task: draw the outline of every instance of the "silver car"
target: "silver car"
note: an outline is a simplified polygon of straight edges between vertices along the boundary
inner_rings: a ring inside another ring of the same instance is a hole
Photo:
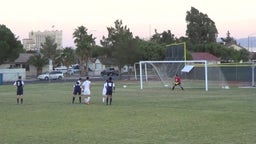
[[[48,72],[40,74],[37,78],[40,80],[45,80],[54,79],[52,80],[60,79],[64,78],[64,76],[62,72],[60,71],[51,71],[50,73]]]

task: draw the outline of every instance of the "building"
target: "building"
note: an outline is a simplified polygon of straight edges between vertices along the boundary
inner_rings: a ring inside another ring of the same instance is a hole
[[[45,43],[45,40],[47,36],[48,36],[52,37],[57,45],[57,49],[62,49],[62,31],[56,30],[52,30],[54,31],[42,31],[44,32],[38,31],[34,32],[34,31],[29,32],[29,38],[21,40],[23,41],[23,46],[26,51],[41,51],[39,50],[43,47],[40,46],[44,43]]]
[[[231,44],[226,46],[228,46],[228,48],[233,48],[238,51],[243,49],[248,50],[240,45],[235,44]]]
[[[205,60],[209,63],[207,64],[220,64],[221,62],[220,58],[217,57],[207,52],[193,52],[192,55],[193,60]]]

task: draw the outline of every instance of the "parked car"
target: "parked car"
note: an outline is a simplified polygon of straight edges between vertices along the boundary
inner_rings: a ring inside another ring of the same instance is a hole
[[[64,77],[63,73],[60,71],[51,71],[50,73],[48,72],[40,74],[37,78],[40,80],[46,80],[53,79],[54,80],[59,79],[63,79]]]
[[[112,67],[108,68],[104,69],[106,70],[101,71],[101,76],[118,76],[119,75],[119,71],[114,69],[115,68],[110,68]]]
[[[67,73],[68,69],[66,66],[58,66],[60,67],[55,67],[54,70],[56,71],[60,71],[64,74],[65,73]]]

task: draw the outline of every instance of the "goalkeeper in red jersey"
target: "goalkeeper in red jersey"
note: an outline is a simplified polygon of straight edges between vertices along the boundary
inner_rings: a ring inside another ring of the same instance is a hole
[[[173,91],[175,87],[178,86],[183,90],[185,89],[181,86],[181,78],[176,74],[174,78],[174,84],[172,88]]]

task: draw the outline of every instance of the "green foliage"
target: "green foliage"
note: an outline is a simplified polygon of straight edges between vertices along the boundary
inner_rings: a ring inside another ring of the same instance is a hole
[[[197,44],[201,44],[213,42],[216,42],[216,36],[218,33],[217,29],[215,25],[215,22],[210,19],[207,15],[200,12],[195,8],[191,6],[191,10],[187,12],[186,18],[187,26],[186,34],[192,43]]]
[[[175,35],[171,33],[171,30],[163,31],[162,33],[158,33],[156,29],[155,32],[155,33],[150,40],[151,41],[161,44],[165,44],[165,45],[173,43],[176,41]]]
[[[18,59],[19,53],[24,52],[21,42],[18,39],[12,32],[11,30],[4,25],[0,25],[0,51],[1,49],[0,56],[0,64],[2,64],[3,62],[7,62],[14,61],[17,57]]]
[[[70,65],[75,63],[75,50],[70,47],[66,47],[62,52],[60,57],[61,61],[62,65],[63,64],[68,68]]]
[[[88,34],[88,30],[87,28],[83,26],[79,26],[74,32],[73,35],[74,41],[77,47],[76,49],[76,53],[80,59],[81,65],[81,75],[87,75],[88,73],[88,64],[87,66],[90,57],[91,57],[93,46],[94,48],[95,43],[95,39],[96,39],[92,34]],[[84,66],[86,66],[86,69],[84,69]]]
[[[214,43],[202,44],[192,44],[188,46],[188,50],[192,52],[208,52],[220,58],[224,62],[238,62],[242,60],[244,61],[248,61],[248,56],[249,54],[247,50],[245,49],[239,50],[239,51],[234,49],[233,47],[229,48],[226,46],[218,43],[212,42]]]
[[[37,71],[37,75],[41,73],[42,72],[42,68],[47,64],[48,64],[48,60],[45,56],[44,58],[41,54],[37,54],[35,55],[30,57],[29,61],[27,62],[29,63],[36,67]]]
[[[140,40],[138,42],[138,47],[140,50],[140,57],[138,57],[142,60],[164,60],[166,56],[166,50],[165,45],[161,45],[161,44],[150,41]]]
[[[107,49],[109,49],[109,57],[116,59],[116,66],[117,64],[120,70],[124,65],[130,65],[137,61],[138,50],[136,46],[137,41],[133,38],[133,34],[132,33],[127,26],[123,26],[122,20],[116,20],[115,22],[115,26],[113,27],[109,27],[107,28],[108,32],[108,37],[103,37],[103,39],[101,42],[102,45]]]
[[[45,43],[41,44],[42,48],[40,51],[43,55],[45,57],[48,59],[51,59],[54,65],[56,65],[56,58],[60,55],[57,52],[57,44],[55,43],[55,39],[49,36],[48,35],[45,39]]]
[[[94,48],[92,50],[92,57],[95,57],[93,58],[98,57],[108,54],[107,53],[107,51],[108,49],[101,46],[95,45],[94,44]]]
[[[229,35],[231,35],[229,31],[228,30],[226,38],[221,38],[221,40],[226,44],[224,45],[236,44],[237,43],[235,39],[234,38]]]
[[[71,104],[73,83],[26,84],[24,88],[24,105],[16,105],[16,97],[14,87],[7,85],[0,86],[1,95],[0,104],[0,127],[1,143],[6,144],[84,144],[88,143],[107,144],[165,144],[169,143],[182,144],[222,144],[233,143],[240,144],[244,143],[248,144],[252,144],[256,142],[255,131],[255,123],[256,119],[255,115],[256,105],[255,89],[246,89],[232,88],[228,90],[216,89],[206,92],[200,89],[188,89],[184,91],[172,91],[166,88],[153,88],[140,90],[139,83],[117,81],[115,93],[113,95],[113,105],[109,106],[102,104],[102,83],[92,82],[92,90],[91,105],[78,104],[78,97],[75,104]],[[127,88],[121,87],[126,84]]]

